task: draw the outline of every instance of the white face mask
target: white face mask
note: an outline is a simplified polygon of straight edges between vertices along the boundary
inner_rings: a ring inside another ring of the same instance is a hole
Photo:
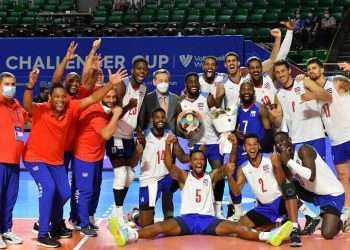
[[[167,92],[169,87],[169,83],[165,82],[160,82],[162,83],[158,83],[156,86],[157,89],[160,93],[165,94]]]
[[[101,103],[103,109],[106,114],[110,114],[112,111],[112,109],[106,106]]]
[[[2,95],[8,98],[13,98],[15,96],[16,90],[16,86],[3,86],[3,88]]]

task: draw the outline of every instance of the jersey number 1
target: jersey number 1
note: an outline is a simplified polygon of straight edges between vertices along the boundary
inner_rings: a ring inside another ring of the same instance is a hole
[[[157,151],[157,163],[160,164],[164,159],[165,151],[163,150],[159,150],[161,151]]]

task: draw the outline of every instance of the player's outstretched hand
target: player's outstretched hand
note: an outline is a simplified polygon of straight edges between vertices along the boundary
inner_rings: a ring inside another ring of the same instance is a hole
[[[65,57],[66,60],[70,61],[74,59],[78,56],[75,52],[77,48],[78,45],[79,44],[73,41],[69,44],[69,48],[68,46]]]
[[[28,86],[29,88],[33,88],[35,85],[38,79],[38,78],[40,71],[40,70],[36,68],[34,69],[29,73],[28,82]]]
[[[113,72],[109,69],[108,71],[109,75],[109,82],[113,84],[114,85],[116,85],[122,82],[128,75],[127,70],[122,68],[119,68],[115,73],[111,73]]]

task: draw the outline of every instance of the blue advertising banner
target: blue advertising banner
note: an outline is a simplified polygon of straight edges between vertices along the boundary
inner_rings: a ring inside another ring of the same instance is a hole
[[[127,68],[130,72],[132,61],[136,58],[142,56],[148,60],[150,72],[147,81],[148,86],[152,86],[151,80],[152,72],[160,68],[166,68],[172,73],[171,91],[180,93],[183,88],[184,75],[191,71],[202,72],[202,61],[205,56],[215,56],[218,60],[218,72],[226,72],[223,65],[224,55],[229,51],[234,51],[244,58],[244,41],[243,36],[211,36],[209,37],[138,37],[102,38],[102,44],[99,50],[103,58],[102,66],[105,74],[107,77],[107,69],[115,69],[121,67]],[[77,53],[78,55],[77,59],[70,62],[67,67],[67,72],[72,71],[81,72],[83,67],[85,56],[89,53],[94,38],[5,38],[0,40],[0,44],[2,51],[0,54],[0,65],[1,71],[9,71],[15,74],[18,82],[20,86],[26,83],[29,71],[34,68],[40,68],[41,70],[39,81],[49,82],[56,66],[64,56],[69,43],[74,40],[78,43]],[[19,99],[22,99],[22,92],[20,87],[17,94]]]

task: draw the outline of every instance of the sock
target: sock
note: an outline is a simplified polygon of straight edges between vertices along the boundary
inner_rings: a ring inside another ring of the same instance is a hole
[[[215,210],[215,215],[217,216],[221,215],[222,217],[222,201],[215,201],[215,208],[214,206]]]
[[[297,222],[293,222],[292,225],[293,223],[293,230],[295,228],[299,228],[299,226]]]
[[[117,221],[121,224],[124,224],[124,219],[123,206],[113,206],[112,212],[112,216],[116,217],[119,220]]]
[[[242,213],[241,204],[233,204],[235,212],[235,214],[240,214],[241,216]]]
[[[259,240],[264,241],[265,241],[269,240],[270,236],[270,232],[260,232],[258,238],[259,236]]]
[[[133,242],[138,240],[139,236],[137,230],[134,229],[130,227],[127,227],[128,233],[128,242]]]
[[[302,204],[302,205],[299,209],[300,212],[303,213],[304,216],[307,215],[313,218],[317,216],[314,212],[313,212],[304,204]]]

